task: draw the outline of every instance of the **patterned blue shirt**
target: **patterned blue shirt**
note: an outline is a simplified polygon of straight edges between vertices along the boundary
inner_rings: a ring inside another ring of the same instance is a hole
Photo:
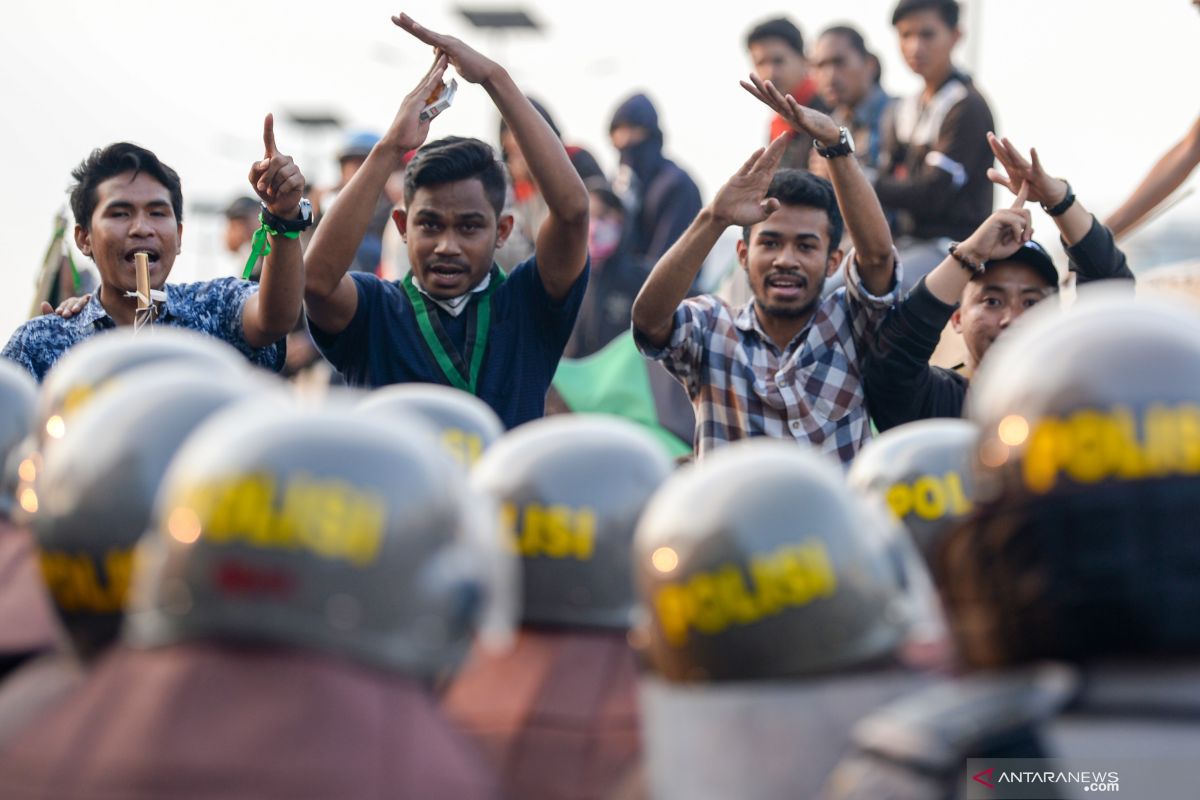
[[[212,336],[233,346],[257,366],[279,371],[284,364],[286,345],[283,339],[265,347],[254,348],[246,341],[242,325],[242,313],[245,302],[258,288],[257,284],[231,277],[209,281],[163,286],[168,297],[154,324],[185,328]],[[97,333],[117,327],[105,310],[97,292],[77,315],[67,320],[52,313],[32,319],[18,327],[0,354],[24,367],[40,382],[65,351]]]

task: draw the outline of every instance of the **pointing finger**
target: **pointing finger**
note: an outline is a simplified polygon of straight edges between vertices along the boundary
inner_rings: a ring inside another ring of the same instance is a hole
[[[1028,181],[1022,181],[1020,189],[1013,204],[1009,207],[1014,210],[1022,210],[1028,199],[1029,191],[1029,185]]]
[[[263,136],[265,151],[265,159],[269,159],[276,155],[277,150],[275,140],[273,126],[273,114],[268,113],[264,120]]]

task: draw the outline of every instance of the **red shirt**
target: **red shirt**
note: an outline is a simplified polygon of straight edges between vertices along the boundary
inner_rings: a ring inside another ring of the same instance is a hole
[[[815,80],[810,76],[805,79],[800,85],[791,91],[791,95],[802,105],[809,105],[815,96],[817,91]],[[793,133],[791,126],[784,118],[777,115],[772,118],[770,130],[770,141],[774,141],[779,135],[786,133]]]

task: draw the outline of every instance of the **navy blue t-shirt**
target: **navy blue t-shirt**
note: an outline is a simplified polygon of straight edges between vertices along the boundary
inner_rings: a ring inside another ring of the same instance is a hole
[[[589,267],[585,268],[561,303],[555,303],[547,294],[539,276],[535,256],[519,264],[491,294],[492,309],[488,340],[477,382],[477,395],[494,409],[508,429],[543,416],[545,396],[575,322],[587,286]],[[449,384],[421,335],[412,305],[399,281],[387,282],[369,273],[351,272],[359,295],[355,316],[340,334],[322,332],[313,320],[309,320],[312,336],[321,352],[352,386],[376,387],[405,381]],[[435,305],[429,304],[457,351],[465,357],[467,311],[455,318]],[[479,302],[477,295],[468,302]]]

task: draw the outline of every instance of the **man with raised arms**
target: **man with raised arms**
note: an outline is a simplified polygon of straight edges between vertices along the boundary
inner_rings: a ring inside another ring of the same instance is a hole
[[[578,312],[587,284],[589,197],[561,142],[503,68],[456,38],[434,33],[402,14],[392,22],[435,49],[435,64],[403,102],[391,126],[344,189],[319,228],[306,255],[306,309],[315,342],[351,385],[372,387],[412,381],[447,384],[475,394],[489,404],[509,428],[542,415],[546,393]],[[494,255],[513,229],[513,216],[502,213],[506,186],[503,168],[488,145],[478,140],[450,137],[424,145],[430,123],[419,116],[427,100],[439,89],[448,63],[464,81],[484,87],[518,143],[548,206],[548,216],[538,232],[535,255],[506,275],[494,262]],[[401,281],[386,282],[368,273],[347,273],[388,175],[400,168],[405,153],[419,147],[405,173],[405,208],[394,215],[406,244],[413,271]]]
[[[757,435],[809,443],[847,463],[871,435],[858,366],[867,340],[895,300],[897,265],[889,229],[876,196],[854,157],[851,133],[824,114],[805,107],[755,76],[744,87],[816,142],[817,151],[828,158],[832,182],[798,170],[776,170],[788,140],[780,136],[765,150],[758,150],[725,185],[678,242],[656,265],[632,308],[634,335],[644,355],[659,360],[686,387],[696,409],[695,445],[698,457],[727,442]],[[687,290],[712,246],[729,225],[743,226],[743,237],[737,247],[739,261],[747,276],[754,299],[734,309],[711,294],[684,300]],[[854,247],[846,261],[847,285],[822,298],[824,282],[844,260],[841,248],[843,218]]]

